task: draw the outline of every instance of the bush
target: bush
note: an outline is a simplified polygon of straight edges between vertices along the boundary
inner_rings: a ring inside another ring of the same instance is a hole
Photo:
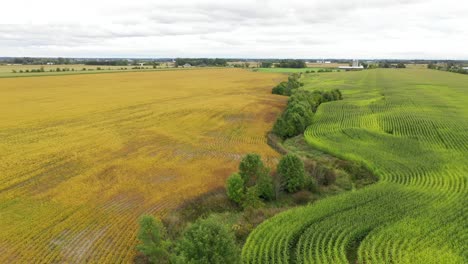
[[[304,185],[305,189],[311,192],[318,192],[318,185],[316,179],[310,175],[306,174],[305,176]]]
[[[296,204],[304,204],[308,203],[311,199],[312,195],[311,192],[304,190],[302,190],[294,194],[293,195],[293,199]]]
[[[165,229],[163,225],[160,221],[149,215],[144,215],[140,218],[139,225],[140,223],[140,228],[137,236],[141,243],[142,244],[137,245],[137,249],[146,256],[150,263],[169,263],[169,251],[168,253],[169,242],[164,240],[166,233]]]
[[[259,208],[265,206],[259,197],[259,193],[258,190],[256,186],[253,187],[247,188],[246,192],[242,201],[242,206],[244,209],[249,208]]]
[[[283,156],[279,163],[277,167],[277,171],[281,178],[282,182],[284,182],[285,189],[289,192],[295,192],[302,188],[304,184],[305,178],[305,171],[303,162],[300,158],[292,154],[288,154]]]
[[[226,188],[227,192],[227,196],[233,201],[239,204],[241,201],[243,197],[244,193],[244,182],[242,178],[238,173],[234,173],[227,179]]]
[[[235,243],[235,237],[231,230],[221,223],[213,218],[209,218],[205,219],[200,219],[188,227],[184,233],[182,238],[177,245],[177,250],[180,263],[195,263],[205,264],[218,263],[229,264],[240,263],[240,256],[239,251]]]
[[[336,178],[337,178],[335,170],[331,169],[332,170],[329,170],[325,173],[324,178],[323,185],[328,186],[334,184],[336,182]]]
[[[265,167],[261,159],[260,155],[253,153],[249,154],[247,154],[241,161],[239,165],[239,173],[242,178],[244,182],[244,186],[247,187],[255,185],[260,174],[263,173]]]

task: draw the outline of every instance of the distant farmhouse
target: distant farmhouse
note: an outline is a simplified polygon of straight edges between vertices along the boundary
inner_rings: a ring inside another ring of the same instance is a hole
[[[186,63],[181,67],[185,68],[189,68],[192,67],[191,64],[187,63]]]
[[[339,69],[343,69],[347,71],[358,70],[362,70],[365,68],[361,65],[359,65],[359,61],[355,59],[355,60],[352,61],[352,66],[339,66]]]
[[[468,70],[468,67],[461,67],[465,70]]]

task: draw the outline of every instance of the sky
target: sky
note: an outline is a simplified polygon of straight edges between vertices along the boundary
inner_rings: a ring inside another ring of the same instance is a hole
[[[406,59],[468,59],[468,1],[464,0],[269,0],[246,1],[198,0],[82,0],[76,1],[54,0],[23,0],[19,1],[4,1],[1,6],[0,19],[0,56],[61,57],[104,57],[155,58],[193,57],[254,58],[361,58],[376,59],[383,58]]]

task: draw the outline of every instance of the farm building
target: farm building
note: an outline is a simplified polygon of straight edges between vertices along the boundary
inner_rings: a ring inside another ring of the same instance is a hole
[[[184,68],[188,68],[192,67],[191,64],[187,63],[182,66]]]
[[[359,65],[359,61],[357,60],[353,60],[352,62],[352,66],[339,66],[339,69],[343,69],[347,71],[356,70],[362,70],[365,68],[361,65]]]

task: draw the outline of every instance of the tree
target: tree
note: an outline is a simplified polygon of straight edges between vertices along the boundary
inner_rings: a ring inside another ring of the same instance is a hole
[[[237,173],[234,173],[228,178],[226,186],[227,192],[227,196],[233,201],[239,204],[241,201],[244,195],[244,181],[241,176]]]
[[[183,259],[183,263],[202,264],[235,264],[240,262],[239,252],[235,242],[234,233],[223,224],[212,217],[205,219],[199,219],[185,230],[183,237],[179,242],[177,246],[177,251],[180,258]]]
[[[258,176],[261,174],[263,169],[264,169],[264,165],[261,159],[260,155],[253,153],[249,154],[247,154],[242,160],[239,165],[239,173],[242,178],[244,182],[244,186],[247,187],[255,185],[257,181]]]
[[[397,68],[406,68],[406,65],[403,63],[401,62],[397,64],[396,67]]]
[[[168,263],[169,259],[169,251],[168,253],[169,242],[164,240],[166,235],[166,231],[163,225],[159,219],[156,219],[152,216],[148,215],[144,215],[139,219],[140,228],[137,236],[141,243],[137,245],[137,249],[147,257],[150,263]]]
[[[288,154],[283,156],[279,163],[277,167],[277,171],[281,178],[287,191],[290,192],[295,192],[302,188],[304,184],[305,178],[305,173],[304,164],[300,158],[292,154]]]
[[[274,198],[275,196],[274,189],[273,180],[269,173],[269,169],[265,167],[263,171],[259,176],[257,182],[257,188],[258,196],[266,200],[270,200]]]
[[[261,62],[261,66],[259,67],[264,68],[271,68],[273,64],[272,62]]]

